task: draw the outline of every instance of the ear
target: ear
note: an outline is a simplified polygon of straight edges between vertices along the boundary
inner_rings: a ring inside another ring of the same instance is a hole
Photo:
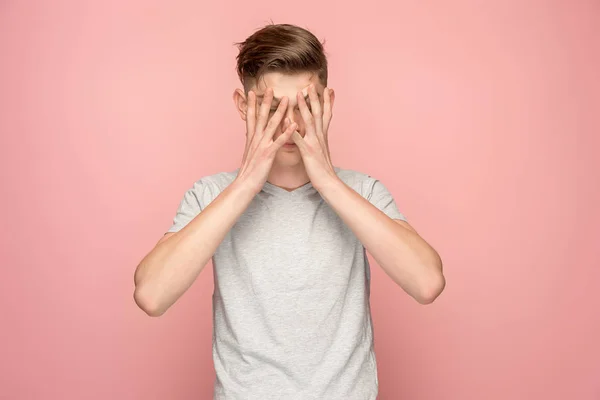
[[[329,89],[330,91],[330,98],[331,108],[333,109],[335,97],[335,91],[333,89]]]
[[[233,93],[233,97],[234,103],[238,112],[239,113],[242,120],[246,121],[247,111],[248,106],[247,102],[247,98],[243,89],[241,89],[237,88]]]

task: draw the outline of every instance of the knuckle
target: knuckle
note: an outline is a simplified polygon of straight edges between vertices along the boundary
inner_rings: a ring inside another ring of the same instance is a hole
[[[267,161],[270,157],[270,153],[269,148],[266,147],[262,149],[260,156],[261,161]]]
[[[269,120],[266,126],[265,130],[268,131],[269,131],[274,128],[275,122],[273,118]]]

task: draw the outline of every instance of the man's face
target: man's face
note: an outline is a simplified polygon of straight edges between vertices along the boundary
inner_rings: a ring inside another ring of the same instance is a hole
[[[258,109],[262,103],[264,94],[267,88],[272,88],[274,95],[269,116],[270,119],[276,110],[280,100],[285,95],[288,99],[288,106],[283,117],[281,122],[274,133],[273,140],[276,140],[283,132],[287,126],[285,121],[286,117],[290,120],[290,124],[295,122],[298,125],[297,130],[303,138],[305,135],[305,124],[300,113],[297,98],[297,93],[301,92],[305,97],[307,105],[310,110],[310,100],[308,97],[308,85],[314,84],[318,94],[321,107],[324,101],[323,96],[324,87],[321,83],[316,73],[307,72],[290,75],[277,72],[270,72],[263,75],[257,83],[250,89],[256,94],[257,100],[257,110],[256,114],[258,115]],[[282,146],[276,156],[274,163],[291,166],[302,162],[299,149],[295,146],[290,147]],[[248,105],[244,102],[242,115],[245,120],[245,111]]]

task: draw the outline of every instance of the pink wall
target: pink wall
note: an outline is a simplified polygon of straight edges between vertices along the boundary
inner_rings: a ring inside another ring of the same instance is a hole
[[[230,95],[238,84],[234,69],[234,45],[270,19],[306,26],[327,42],[337,109],[330,135],[335,164],[372,173],[388,184],[403,212],[443,256],[448,284],[445,293],[431,306],[420,306],[403,293],[374,263],[373,305],[382,399],[439,400],[600,399],[600,301],[596,292],[600,278],[600,182],[598,158],[600,125],[600,4],[595,1],[530,1],[380,2],[357,8],[346,2],[266,2],[55,1],[3,1],[0,6],[0,118],[2,179],[0,381],[0,399],[210,399],[214,375],[210,351],[212,268],[206,269],[191,290],[161,319],[151,319],[135,307],[132,297],[134,267],[169,226],[182,194],[199,176],[237,167],[243,151],[244,127],[234,109]]]

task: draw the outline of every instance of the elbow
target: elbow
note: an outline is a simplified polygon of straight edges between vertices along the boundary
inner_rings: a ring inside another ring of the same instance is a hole
[[[415,298],[418,303],[425,305],[433,303],[443,291],[445,287],[446,283],[445,277],[441,271],[430,278],[422,285],[418,294]]]
[[[138,307],[145,312],[148,316],[155,317],[159,317],[165,313],[166,309],[160,302],[156,295],[148,291],[144,286],[140,285],[136,285],[134,292],[134,300]]]

